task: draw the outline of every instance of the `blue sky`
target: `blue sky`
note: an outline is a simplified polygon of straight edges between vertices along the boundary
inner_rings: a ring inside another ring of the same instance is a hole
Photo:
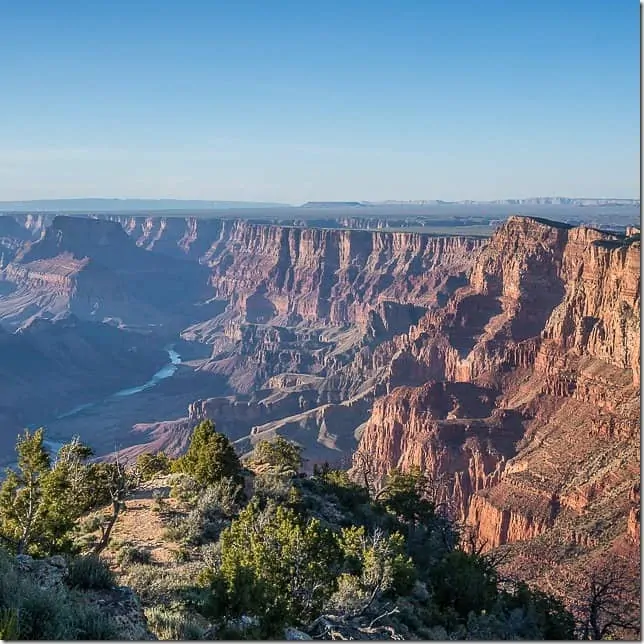
[[[487,199],[552,195],[634,197],[639,196],[639,4],[633,0],[476,0],[323,0],[182,0],[86,2],[67,0],[0,0],[0,200],[100,196],[272,201],[418,199]]]

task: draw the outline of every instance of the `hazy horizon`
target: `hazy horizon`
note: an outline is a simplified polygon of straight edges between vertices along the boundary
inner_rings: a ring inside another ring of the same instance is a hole
[[[605,195],[598,196],[576,195],[536,195],[524,197],[500,197],[488,200],[480,199],[462,199],[446,200],[439,197],[433,198],[415,199],[395,198],[379,200],[356,198],[341,200],[330,200],[326,199],[312,200],[305,202],[278,202],[234,200],[225,200],[214,198],[196,199],[190,198],[158,197],[144,196],[140,197],[102,196],[77,196],[54,198],[13,199],[3,199],[0,194],[0,207],[9,204],[36,204],[48,202],[144,202],[174,202],[198,208],[215,205],[226,205],[237,206],[247,205],[252,207],[281,208],[296,208],[309,203],[332,204],[350,204],[355,203],[368,206],[393,205],[408,206],[424,205],[417,202],[424,202],[428,205],[465,205],[469,202],[482,205],[498,202],[523,201],[552,199],[600,201],[640,201],[640,197]]]

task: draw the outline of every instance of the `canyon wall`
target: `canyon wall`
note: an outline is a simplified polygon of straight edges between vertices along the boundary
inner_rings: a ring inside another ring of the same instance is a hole
[[[267,226],[236,221],[224,223],[231,228],[209,249],[204,258],[213,270],[211,281],[217,297],[231,300],[231,306],[244,311],[247,321],[266,322],[275,318],[291,323],[303,320],[327,323],[338,326],[355,323],[365,326],[369,312],[383,302],[391,302],[392,309],[409,302],[423,307],[435,304],[438,298],[447,296],[449,292],[448,278],[469,269],[471,254],[483,244],[480,240],[461,237],[436,238],[426,235],[411,233],[389,233],[347,230],[329,230]]]
[[[513,216],[495,234],[476,261],[467,284],[456,291],[442,309],[429,311],[410,331],[377,349],[392,359],[382,374],[388,394],[376,401],[358,449],[373,456],[373,468],[381,475],[394,467],[417,465],[447,482],[444,495],[456,517],[477,527],[480,539],[490,548],[555,531],[561,540],[595,546],[629,530],[635,515],[629,491],[638,480],[640,380],[640,248],[639,235],[627,237]],[[448,399],[429,394],[437,387],[450,392]]]
[[[279,226],[238,219],[215,219],[112,216],[135,241],[138,246],[170,255],[190,258],[210,267],[214,298],[230,301],[229,310],[250,322],[291,324],[303,321],[336,325],[367,324],[370,311],[382,304],[388,305],[381,312],[385,326],[399,314],[399,304],[427,306],[443,302],[459,281],[459,276],[469,270],[473,256],[487,241],[483,238],[448,236],[437,237],[426,234]]]
[[[139,282],[148,281],[141,293],[152,293],[154,273],[164,273],[166,295],[181,295],[174,274],[186,270],[175,263],[179,259],[190,260],[183,265],[201,264],[210,271],[210,292],[202,295],[228,305],[226,318],[258,324],[290,325],[301,323],[341,326],[355,324],[391,333],[402,332],[417,319],[424,308],[444,302],[452,290],[464,280],[474,253],[485,244],[485,239],[461,237],[435,237],[425,234],[285,227],[232,219],[112,216],[99,219],[59,216],[50,221],[44,216],[24,222],[33,237],[18,253],[3,275],[5,282],[14,282],[24,288],[42,286],[46,281],[57,288],[64,283],[69,297],[75,283],[72,277],[81,270],[109,269],[121,276],[136,267]],[[114,287],[104,284],[101,289],[127,291],[127,282]],[[99,282],[104,275],[97,275],[84,282]],[[142,257],[136,248],[155,251]],[[85,298],[100,306],[90,292]],[[77,263],[87,257],[90,267]]]
[[[128,326],[184,326],[192,320],[192,309],[197,301],[206,299],[210,293],[207,283],[208,269],[196,263],[148,252],[136,245],[117,222],[99,219],[57,216],[48,226],[20,247],[13,258],[0,269],[0,319],[7,327],[16,327],[38,316],[53,317],[70,312],[81,318],[97,321],[111,321]]]

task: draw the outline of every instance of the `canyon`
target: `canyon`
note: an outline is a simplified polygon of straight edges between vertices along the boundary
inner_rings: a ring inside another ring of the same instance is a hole
[[[388,393],[377,400],[360,438],[357,454],[368,454],[376,474],[417,466],[442,483],[439,496],[456,518],[475,531],[478,546],[486,550],[502,547],[509,557],[501,569],[552,589],[552,579],[575,571],[579,579],[608,560],[627,560],[633,574],[639,574],[640,351],[640,249],[639,230],[625,237],[533,219],[509,218],[477,256],[466,285],[457,290],[442,309],[429,311],[405,334],[397,337],[387,351],[391,359],[385,381]],[[354,459],[354,470],[364,467],[364,458]]]
[[[355,357],[367,355],[382,341],[406,330],[427,308],[445,300],[464,279],[473,254],[484,242],[484,238],[440,237],[418,234],[272,226],[240,220],[154,219],[143,217],[107,218],[49,217],[41,215],[21,218],[21,231],[6,223],[5,247],[17,249],[1,270],[0,322],[10,331],[20,330],[36,319],[57,321],[71,314],[84,321],[109,326],[138,341],[142,336],[157,338],[160,347],[174,340],[184,360],[173,379],[126,401],[110,401],[101,406],[103,419],[89,409],[48,420],[47,427],[57,438],[79,434],[102,454],[117,444],[133,454],[150,446],[180,450],[196,421],[216,409],[214,420],[236,440],[249,445],[283,426],[298,433],[315,460],[346,461],[355,443],[353,432],[366,418],[373,387],[359,391]],[[321,428],[342,417],[344,430],[338,435]]]
[[[3,458],[11,461],[10,448],[23,425],[42,423],[56,440],[78,434],[104,459],[117,449],[126,457],[161,449],[177,455],[186,447],[193,426],[208,417],[246,454],[261,439],[282,435],[303,445],[306,470],[323,461],[359,474],[366,461],[375,479],[395,468],[418,466],[440,485],[437,498],[455,519],[474,530],[480,548],[507,552],[506,570],[547,588],[556,569],[562,576],[611,554],[639,563],[640,319],[640,241],[638,228],[611,232],[530,217],[509,216],[490,237],[352,228],[279,225],[236,218],[163,217],[113,214],[92,218],[39,215],[1,216],[0,342],[7,356],[0,371]],[[182,359],[173,375],[129,397],[113,397],[114,391],[143,384],[168,360],[163,348],[171,342]],[[103,398],[94,408],[73,409]]]

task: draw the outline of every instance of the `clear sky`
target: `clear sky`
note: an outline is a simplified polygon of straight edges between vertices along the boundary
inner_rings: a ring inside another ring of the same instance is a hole
[[[0,200],[70,197],[159,197],[299,203],[307,200],[476,199],[541,196],[639,197],[639,4],[634,0],[113,0],[0,0]]]

